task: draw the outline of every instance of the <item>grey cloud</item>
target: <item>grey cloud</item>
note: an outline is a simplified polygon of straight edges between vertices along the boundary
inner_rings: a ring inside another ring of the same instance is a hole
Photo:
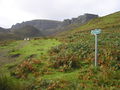
[[[48,18],[61,19],[69,17],[67,18],[69,18],[73,16],[76,16],[82,14],[86,12],[86,13],[89,12],[98,14],[103,15],[107,13],[109,13],[114,12],[114,8],[118,6],[114,6],[117,5],[118,1],[119,0],[113,0],[115,1],[111,0],[26,0],[26,3],[25,0],[21,0],[21,5],[19,6],[23,6],[21,8],[27,12],[29,12],[35,14],[37,17],[42,16],[44,18]],[[113,11],[112,9],[113,7]]]
[[[16,10],[20,11],[22,16],[23,11],[24,13],[28,13],[28,15],[33,16],[37,19],[49,19],[62,20],[68,18],[76,17],[85,13],[89,13],[98,14],[102,16],[111,13],[118,11],[120,8],[119,6],[120,0],[12,0],[10,1],[14,1],[15,6]],[[23,19],[23,21],[27,20],[24,18],[22,18],[21,22]],[[18,22],[16,19],[16,23]],[[12,15],[11,17],[13,18]],[[9,1],[11,0],[7,0]],[[32,17],[31,19],[33,19]]]

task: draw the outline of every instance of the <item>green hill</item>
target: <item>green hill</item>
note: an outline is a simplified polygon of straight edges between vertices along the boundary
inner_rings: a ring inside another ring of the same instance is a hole
[[[10,87],[11,84],[13,86],[14,81],[17,81],[14,83],[23,83],[20,88],[26,88],[29,90],[63,90],[119,90],[120,88],[120,24],[119,20],[120,16],[120,12],[118,12],[106,16],[97,18],[90,21],[82,26],[73,29],[59,34],[58,36],[46,38],[35,38],[34,40],[28,41],[18,41],[8,42],[1,43],[0,52],[5,52],[6,48],[8,50],[7,54],[10,59],[10,60],[15,59],[14,64],[12,60],[11,63],[4,63],[4,65],[2,65],[1,70],[2,71],[12,78],[11,83],[13,80],[13,84],[6,83],[8,84],[1,82],[7,80],[1,77],[0,80],[0,86],[5,85],[9,87]],[[98,37],[98,47],[99,51],[98,58],[98,67],[94,67],[94,35],[91,35],[90,31],[99,27],[102,31],[100,35]],[[5,45],[7,46],[4,46],[5,43],[9,43]],[[16,85],[14,85],[15,87],[16,89]]]
[[[10,40],[23,40],[25,38],[30,37],[28,38],[38,37],[42,37],[43,35],[41,31],[32,26],[27,26],[17,29],[11,30],[11,31],[6,29],[0,28],[0,41],[2,41],[5,40],[3,41]]]

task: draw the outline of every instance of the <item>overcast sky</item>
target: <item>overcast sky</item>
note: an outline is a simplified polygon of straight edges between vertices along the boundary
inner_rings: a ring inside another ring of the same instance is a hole
[[[101,16],[102,16],[119,11],[120,9],[120,0],[0,0],[0,27],[9,28],[11,27],[11,25],[25,21],[36,19],[49,19],[58,20],[62,20],[70,18],[80,16],[78,15],[83,15],[84,13],[88,13],[97,14]]]

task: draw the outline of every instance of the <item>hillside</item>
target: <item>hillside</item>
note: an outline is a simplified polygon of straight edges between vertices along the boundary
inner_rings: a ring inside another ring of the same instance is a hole
[[[5,29],[1,27],[0,28],[0,33],[9,32],[9,29]]]
[[[0,38],[1,42],[3,40],[23,40],[25,38],[29,37],[30,38],[43,36],[43,35],[41,31],[32,26],[27,26],[14,30],[10,31],[10,28],[9,30],[7,29],[2,29],[4,28],[0,29]]]
[[[90,20],[98,17],[98,15],[90,14],[85,14],[83,15],[78,16],[80,17],[69,19],[67,19],[63,21],[47,20],[42,20],[38,19],[29,21],[21,22],[23,23],[18,23],[14,25],[11,25],[13,26],[9,29],[0,28],[1,39],[0,40],[14,40],[23,39],[25,37],[36,37],[40,36],[38,37],[49,36],[54,35],[61,32],[69,30],[73,28],[77,27],[86,23]]]
[[[14,64],[12,60],[8,65],[8,63],[4,63],[1,68],[1,72],[7,73],[7,75],[8,81],[3,78],[5,77],[0,77],[0,83],[2,80],[6,82],[1,84],[3,85],[7,85],[4,87],[14,88],[19,87],[16,85],[20,84],[22,86],[17,89],[21,89],[23,90],[27,88],[29,90],[63,90],[119,90],[120,88],[120,33],[120,24],[119,20],[120,16],[120,12],[117,12],[112,14],[94,19],[91,20],[85,24],[76,28],[73,28],[68,31],[63,32],[56,36],[47,38],[34,38],[33,40],[29,41],[19,41],[5,42],[1,43],[0,52],[2,52],[7,49],[8,50],[7,54],[10,59],[14,58],[15,59]],[[91,35],[90,31],[96,28],[100,28],[102,31],[100,35],[98,37],[98,46],[99,52],[98,57],[98,67],[94,67],[94,35]],[[21,45],[25,42],[26,42],[26,44],[22,46]],[[7,81],[13,82],[9,84]],[[14,82],[19,84],[14,84]],[[2,61],[1,58],[0,61]],[[14,89],[9,89],[12,90]]]
[[[21,28],[14,30],[16,29],[12,30],[12,34],[13,33],[22,39],[24,39],[26,37],[34,37],[43,36],[43,35],[40,30],[39,30],[32,26],[25,26]]]

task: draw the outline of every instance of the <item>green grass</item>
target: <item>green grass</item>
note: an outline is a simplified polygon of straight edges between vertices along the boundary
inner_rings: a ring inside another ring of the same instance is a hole
[[[41,78],[43,79],[47,79],[52,80],[62,79],[71,81],[75,81],[77,78],[77,77],[79,70],[75,70],[74,72],[66,72],[68,73],[62,72],[54,72],[53,74],[49,75],[45,75]]]
[[[11,49],[16,47],[14,46],[16,46],[21,42],[19,41],[1,41],[0,44],[0,49]]]
[[[54,39],[50,39],[46,40],[48,39],[44,40],[45,39],[41,40],[37,40],[25,41],[23,42],[27,44],[23,45],[22,46],[22,47],[17,46],[19,47],[15,49],[14,47],[11,51],[10,53],[9,51],[9,55],[13,56],[12,55],[20,54],[20,56],[16,59],[21,60],[23,60],[31,58],[36,58],[37,59],[41,57],[42,56],[48,55],[47,54],[47,53],[51,48],[52,47],[60,44],[60,42]],[[22,44],[22,42],[19,42],[19,44]]]
[[[54,39],[48,39],[44,40],[45,39],[41,40],[32,40],[27,42],[29,43],[22,48],[16,50],[10,53],[12,55],[16,54],[20,54],[21,56],[17,59],[29,59],[30,56],[33,55],[35,59],[36,58],[37,59],[41,57],[42,56],[47,55],[47,53],[51,48],[52,47],[53,47],[60,44],[60,42]]]
[[[1,69],[7,72],[9,71],[6,69],[11,68],[12,68],[16,66],[20,63],[25,60],[30,59],[30,56],[32,55],[35,57],[31,57],[31,58],[40,59],[43,55],[44,57],[47,56],[48,51],[53,47],[58,45],[61,44],[60,42],[54,39],[42,39],[40,40],[23,41],[15,41],[11,43],[7,44],[7,46],[2,46],[2,47],[1,51],[2,50],[6,49],[10,52],[6,52],[9,57],[19,54],[21,55],[17,57],[14,57],[12,58],[17,60],[8,64],[5,64]]]
[[[61,44],[60,43],[60,42],[55,40],[55,39],[52,40],[50,39],[46,40],[42,40],[38,41],[40,40],[34,41],[30,41],[30,44],[25,47],[21,49],[23,55],[24,54],[26,56],[28,56],[32,54],[36,54],[37,56],[35,57],[40,58],[40,56],[48,54],[47,53],[49,49],[50,51],[51,47]]]
[[[17,80],[14,79],[9,76],[1,75],[0,76],[0,90],[26,90],[26,86]]]

